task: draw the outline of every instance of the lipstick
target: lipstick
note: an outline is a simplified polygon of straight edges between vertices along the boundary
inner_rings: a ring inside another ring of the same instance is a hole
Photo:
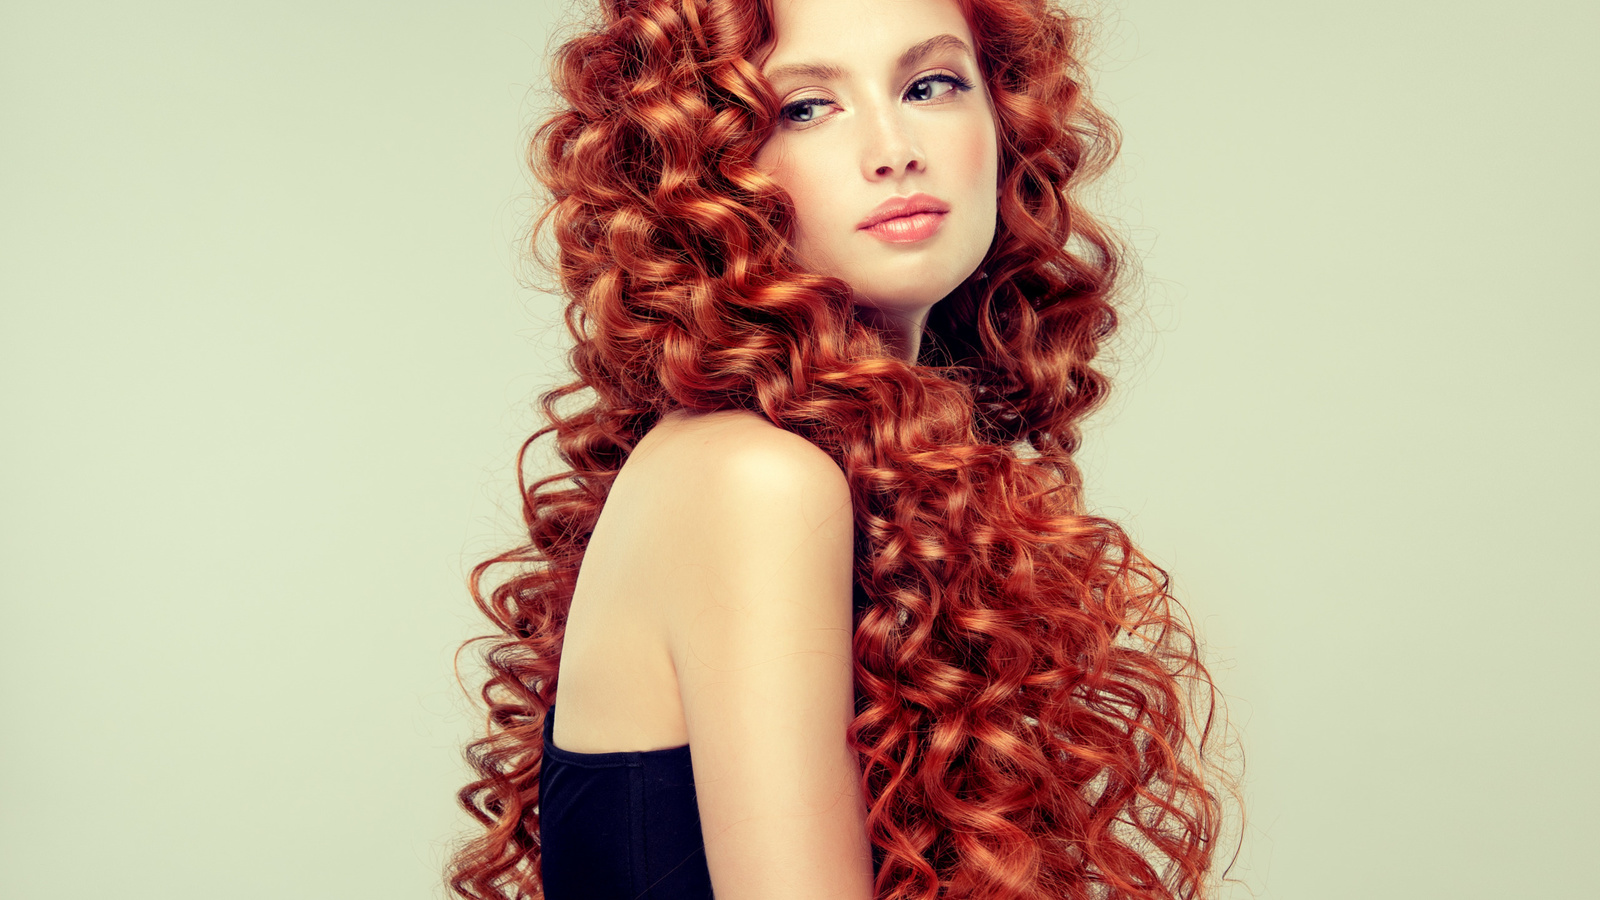
[[[862,230],[884,241],[896,243],[912,243],[925,240],[938,231],[949,212],[949,205],[938,198],[922,193],[915,193],[906,197],[891,197],[882,203],[858,225],[858,230]]]

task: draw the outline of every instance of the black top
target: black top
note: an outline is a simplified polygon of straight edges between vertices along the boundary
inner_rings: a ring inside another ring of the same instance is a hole
[[[579,754],[556,747],[552,740],[555,712],[553,703],[543,725],[544,755],[540,777],[541,876],[547,900],[713,900],[700,825],[689,745],[655,750]]]
[[[540,775],[541,876],[547,900],[713,900],[702,836],[689,745],[648,751],[576,753],[555,746],[552,740],[556,705],[552,704],[543,726],[544,755]],[[859,583],[854,586],[853,602],[857,617],[869,602]],[[881,852],[874,846],[875,869]]]

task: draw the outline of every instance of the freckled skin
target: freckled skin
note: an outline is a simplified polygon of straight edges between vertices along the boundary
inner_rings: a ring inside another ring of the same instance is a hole
[[[914,362],[927,312],[978,268],[995,234],[998,184],[997,137],[993,108],[975,58],[958,49],[941,49],[903,70],[895,64],[905,50],[929,38],[950,33],[976,51],[972,34],[954,0],[775,0],[776,40],[760,67],[764,74],[793,63],[833,64],[846,69],[843,80],[788,76],[772,83],[784,108],[776,131],[756,156],[756,166],[777,181],[794,200],[797,216],[795,239],[798,261],[806,270],[842,278],[852,286],[863,318],[890,331],[901,357]],[[856,227],[882,201],[921,192],[945,201],[951,208],[937,234],[924,241],[907,244],[888,243]],[[938,77],[942,74],[966,81],[969,91]],[[798,100],[818,100],[809,106],[791,107]]]

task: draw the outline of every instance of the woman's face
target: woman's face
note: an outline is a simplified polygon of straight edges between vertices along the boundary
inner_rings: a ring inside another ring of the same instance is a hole
[[[795,245],[799,263],[806,271],[839,277],[851,284],[858,304],[920,329],[929,308],[961,284],[981,263],[995,232],[998,188],[996,127],[992,105],[978,67],[972,35],[954,0],[774,0],[776,40],[760,68],[781,100],[777,129],[756,155],[756,167],[772,177],[791,195],[797,214]],[[945,211],[898,217],[869,231],[861,226],[886,202],[899,198],[926,200]]]

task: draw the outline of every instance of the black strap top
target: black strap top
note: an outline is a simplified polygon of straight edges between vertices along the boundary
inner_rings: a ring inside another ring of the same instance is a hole
[[[540,776],[541,877],[547,900],[713,900],[701,831],[689,745],[648,751],[576,753],[555,746],[552,739],[556,706],[552,704],[543,728],[544,754]]]

